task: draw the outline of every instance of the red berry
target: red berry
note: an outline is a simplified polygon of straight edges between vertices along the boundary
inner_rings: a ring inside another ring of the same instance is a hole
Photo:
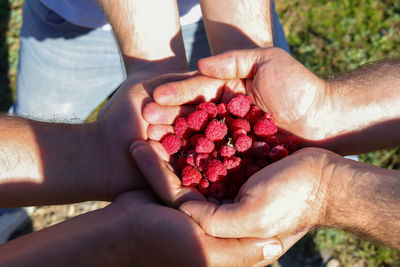
[[[174,134],[168,134],[168,135],[164,137],[161,141],[161,143],[164,147],[167,153],[171,155],[172,155],[179,151],[180,147],[180,139]]]
[[[185,158],[185,161],[186,165],[196,166],[195,163],[195,156],[196,154],[194,150],[190,150],[187,154]]]
[[[256,141],[252,143],[251,150],[252,155],[257,158],[263,158],[267,157],[270,149],[268,144],[264,142],[260,141]]]
[[[269,164],[269,161],[266,159],[257,159],[255,163],[257,163],[255,164],[261,168],[263,168]]]
[[[207,169],[206,174],[208,179],[212,182],[216,182],[221,180],[227,175],[227,171],[225,167],[221,161],[214,159],[212,160],[210,160],[207,165]]]
[[[240,157],[232,156],[232,157],[224,159],[223,163],[228,172],[234,172],[240,169],[241,162],[241,158]]]
[[[205,131],[206,137],[212,141],[218,141],[223,140],[223,138],[227,135],[228,129],[226,125],[216,120],[212,120],[207,126],[206,130]]]
[[[272,118],[271,117],[267,118],[263,118],[257,121],[254,126],[254,132],[257,136],[264,137],[274,135],[276,132],[277,134],[277,128]]]
[[[207,112],[209,116],[209,119],[214,119],[217,115],[218,112],[217,107],[214,103],[210,102],[202,102],[204,103],[200,103],[196,108],[196,110],[203,110]]]
[[[215,146],[215,145],[212,141],[205,137],[199,137],[197,140],[196,145],[196,149],[195,147],[196,153],[210,153],[214,150]]]
[[[205,137],[205,135],[201,134],[194,134],[190,139],[190,143],[192,147],[195,147],[197,142],[197,139],[201,137]]]
[[[227,104],[225,103],[221,103],[217,105],[217,110],[218,112],[217,117],[220,118],[224,117],[229,115],[229,112],[227,108]]]
[[[237,130],[241,129],[245,131],[246,133],[250,132],[251,128],[250,123],[245,119],[236,119],[229,124],[229,128],[231,132],[235,132]]]
[[[202,172],[205,170],[209,161],[210,159],[211,161],[211,156],[208,154],[204,154],[200,153],[195,156],[195,164],[198,169]]]
[[[252,106],[250,110],[246,116],[246,118],[252,126],[253,125],[263,116],[264,112],[257,106]]]
[[[292,152],[298,149],[300,145],[300,141],[301,142],[299,138],[295,136],[289,136],[285,139],[284,139],[283,143],[285,147],[288,151],[288,152]]]
[[[283,145],[278,145],[272,148],[270,154],[269,152],[269,157],[272,161],[276,161],[281,159],[287,156],[288,155],[288,151],[286,149]]]
[[[188,116],[187,120],[188,126],[192,129],[196,131],[200,131],[207,123],[208,119],[208,114],[207,112],[203,110],[198,110],[200,111],[195,111]]]
[[[230,112],[232,114],[236,116],[241,118],[245,117],[248,112],[250,109],[251,103],[248,98],[242,95],[238,95],[237,97],[232,98],[228,104],[228,109]]]
[[[185,138],[189,136],[191,131],[185,118],[178,118],[175,122],[175,123],[173,127],[174,132],[180,139]]]
[[[263,141],[268,144],[270,148],[280,144],[280,139],[275,136],[268,136],[263,138]]]
[[[236,151],[234,147],[227,145],[223,145],[220,150],[220,153],[221,157],[228,158],[233,156],[234,154],[235,156]]]
[[[238,129],[240,130],[235,130],[237,131],[233,132],[233,138],[232,138],[235,143],[237,139],[237,138],[244,135],[245,136],[247,135],[245,131],[242,129]]]
[[[252,145],[252,141],[253,141],[251,137],[244,135],[242,135],[238,137],[235,142],[235,146],[236,150],[240,152],[244,152],[250,149]]]
[[[202,178],[202,176],[200,172],[198,170],[191,166],[186,166],[182,171],[182,185],[185,186],[197,186]]]
[[[219,200],[223,199],[226,195],[226,186],[222,183],[212,183],[209,190],[210,197],[211,196]]]
[[[198,186],[198,190],[204,195],[208,195],[208,194],[210,183],[208,180],[203,178],[204,179],[201,179]]]

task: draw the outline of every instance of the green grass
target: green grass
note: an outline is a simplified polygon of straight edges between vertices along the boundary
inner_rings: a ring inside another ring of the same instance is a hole
[[[316,74],[323,77],[330,77],[335,74],[352,70],[363,64],[382,59],[400,57],[400,1],[345,0],[341,1],[311,0],[276,0],[277,9],[294,56],[308,68]],[[317,249],[329,248],[333,256],[345,266],[349,266],[357,263],[361,266],[400,266],[400,251],[383,247],[367,241],[363,241],[344,231],[329,229],[325,229],[310,234]],[[21,24],[21,8],[24,0],[2,0],[0,6],[0,111],[6,111],[15,97],[15,81],[18,58],[19,38],[19,31]],[[361,160],[385,168],[400,169],[400,147],[361,155]]]

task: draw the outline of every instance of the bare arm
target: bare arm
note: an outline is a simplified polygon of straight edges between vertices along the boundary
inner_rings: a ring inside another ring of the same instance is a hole
[[[271,10],[271,0],[265,0],[247,1],[245,0],[200,0],[203,17],[212,54],[218,54],[228,50],[237,49],[263,47],[269,47],[273,46],[273,34]]]
[[[328,186],[326,206],[325,219],[322,223],[323,226],[328,227],[342,228],[359,235],[380,242],[398,249],[400,249],[400,171],[396,170],[388,170],[366,164],[344,160],[339,168],[334,168],[331,174],[330,182]]]
[[[0,207],[6,207],[32,205],[38,205],[48,203],[65,203],[104,198],[101,193],[101,187],[106,185],[104,176],[105,168],[105,152],[95,124],[78,125],[45,123],[14,117],[1,116],[0,121]]]
[[[179,15],[176,0],[151,0],[147,1],[135,0],[125,0],[121,1],[105,0],[98,0],[106,15],[108,20],[112,26],[122,53],[128,75],[134,72],[146,70],[157,71],[163,73],[169,73],[173,72],[184,71],[188,69],[180,26]]]

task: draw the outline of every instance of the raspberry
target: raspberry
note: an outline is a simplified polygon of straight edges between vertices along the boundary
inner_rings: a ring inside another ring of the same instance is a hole
[[[292,152],[298,149],[300,145],[300,139],[298,137],[294,136],[289,136],[285,139],[284,139],[283,143],[285,147],[288,151],[288,152]]]
[[[194,150],[190,150],[187,154],[185,158],[184,156],[185,160],[186,165],[196,166],[195,163],[195,152]]]
[[[201,134],[194,134],[190,139],[190,143],[192,147],[195,147],[197,143],[197,139],[201,137],[205,137],[205,135]]]
[[[208,162],[212,159],[210,155],[208,154],[204,154],[200,153],[202,154],[197,154],[195,158],[195,164],[198,169],[202,172],[206,169]]]
[[[207,112],[208,113],[209,119],[214,119],[217,115],[218,111],[217,107],[214,103],[210,102],[202,102],[204,103],[200,103],[197,107],[196,110],[203,110]]]
[[[205,133],[207,138],[212,141],[219,141],[221,140],[227,135],[228,129],[226,125],[216,120],[212,120],[207,126]]]
[[[241,129],[245,131],[246,133],[250,132],[251,128],[250,123],[245,119],[236,119],[230,123],[229,128],[231,132],[235,132],[237,130]]]
[[[205,137],[199,137],[197,140],[196,144],[196,148],[195,149],[197,153],[210,153],[214,150],[215,146],[215,145],[212,141]]]
[[[164,137],[161,141],[161,143],[164,147],[167,153],[171,155],[172,155],[179,151],[180,147],[180,139],[174,134],[168,134],[168,135]]]
[[[231,146],[227,145],[223,145],[220,150],[220,153],[221,157],[228,158],[233,156],[236,152],[235,148]]]
[[[221,183],[212,183],[209,190],[209,194],[213,197],[219,200],[223,199],[226,195],[226,188],[225,184]]]
[[[207,123],[208,119],[208,114],[207,112],[203,110],[198,110],[200,111],[195,111],[188,116],[187,120],[188,126],[192,129],[196,131],[200,131]]]
[[[245,136],[247,135],[245,131],[242,129],[238,129],[240,130],[235,130],[237,131],[233,132],[233,140],[235,143],[238,138],[239,137],[245,135]]]
[[[178,118],[175,122],[174,126],[173,127],[174,133],[180,138],[184,138],[189,136],[190,134],[190,129],[185,118]]]
[[[283,145],[278,145],[272,148],[270,154],[269,152],[269,157],[272,161],[276,161],[281,159],[287,156],[288,155],[288,151],[286,149]]]
[[[254,132],[257,136],[264,137],[274,135],[276,132],[277,134],[277,128],[274,122],[271,117],[263,117],[263,118],[257,121],[254,126]]]
[[[270,148],[280,144],[280,139],[275,136],[267,136],[269,137],[265,137],[264,136],[263,141],[268,144]]]
[[[230,172],[234,172],[240,169],[241,159],[240,157],[232,156],[232,157],[224,159],[223,164],[229,173]]]
[[[252,141],[253,141],[251,137],[245,135],[241,135],[236,139],[235,146],[236,150],[240,152],[244,152],[248,150],[249,150],[252,145]]]
[[[217,110],[218,112],[217,117],[220,118],[228,116],[229,114],[227,107],[227,104],[223,103],[221,103],[217,105]]]
[[[264,142],[260,141],[256,141],[252,143],[251,150],[252,155],[257,158],[263,158],[267,157],[270,149],[268,144]]]
[[[197,186],[202,178],[202,176],[200,172],[198,170],[191,166],[186,166],[182,171],[182,185],[185,186]]]
[[[238,95],[237,97],[232,98],[228,104],[228,109],[230,112],[232,114],[236,116],[241,118],[245,117],[248,112],[250,109],[251,101],[248,100],[250,99],[242,95]]]
[[[167,152],[174,155],[171,162],[176,169],[181,171],[182,185],[195,187],[205,196],[210,196],[220,199],[227,197],[234,198],[238,192],[241,185],[245,183],[250,176],[269,164],[286,156],[300,146],[300,139],[279,132],[270,114],[266,114],[258,107],[254,105],[248,96],[239,95],[231,99],[228,104],[224,103],[215,104],[211,102],[202,103],[197,106],[195,111],[185,118],[178,118],[173,125],[175,134],[168,134],[161,141]],[[179,151],[179,155],[174,154]]]
[[[210,161],[209,161],[207,165],[207,170],[206,172],[208,180],[212,182],[216,182],[222,180],[223,177],[227,175],[227,171],[225,167],[221,161],[214,159]]]
[[[208,180],[203,178],[204,179],[201,179],[198,186],[198,190],[204,195],[208,195],[208,194],[210,183]]]
[[[261,109],[257,106],[252,106],[250,110],[246,116],[245,118],[248,120],[251,125],[254,125],[263,115],[263,113]]]

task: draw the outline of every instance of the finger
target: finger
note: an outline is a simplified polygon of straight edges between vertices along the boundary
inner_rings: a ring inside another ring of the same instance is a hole
[[[274,48],[269,49],[253,49],[230,51],[222,54],[199,60],[198,65],[199,71],[204,75],[216,78],[223,79],[248,78],[253,77],[260,63],[269,59],[270,53]]]
[[[192,112],[196,109],[192,106],[184,105],[186,106],[165,106],[158,104],[154,102],[150,102],[144,107],[143,112],[143,117],[148,123],[153,124],[172,124],[177,117],[186,116]]]
[[[153,152],[154,152],[158,155],[160,159],[166,163],[170,163],[171,161],[171,155],[166,151],[164,147],[160,142],[149,140],[147,142],[153,150]]]
[[[194,77],[178,82],[172,82],[164,84],[159,86],[154,90],[153,97],[155,101],[161,105],[170,105],[175,106],[184,104],[189,103],[198,103],[206,101],[216,100],[220,99],[220,98],[223,93],[224,89],[225,81],[204,76],[194,76]]]
[[[205,200],[202,194],[194,188],[188,187],[183,187],[179,178],[171,171],[146,142],[142,141],[136,141],[131,144],[130,151],[137,165],[152,187],[158,196],[170,206],[176,207],[182,202],[190,200]]]
[[[198,72],[178,73],[171,73],[159,75],[161,74],[159,73],[150,72],[148,73],[132,74],[121,86],[112,96],[98,113],[97,119],[101,119],[104,115],[109,109],[118,97],[126,90],[130,89],[137,83],[143,82],[146,88],[150,88],[150,93],[158,86],[165,83],[183,80],[194,76]]]
[[[190,201],[182,204],[179,208],[180,210],[188,215],[201,226],[204,231],[210,235],[215,237],[226,238],[257,237],[262,237],[257,228],[258,221],[253,219],[245,209],[243,209],[240,202],[229,204],[217,205],[209,201]]]
[[[263,248],[263,255],[265,259],[252,266],[255,267],[263,267],[274,262],[280,258],[284,254],[296,243],[309,231],[304,229],[303,231],[272,238],[265,242]]]
[[[165,136],[168,134],[174,133],[173,128],[172,126],[168,125],[149,125],[148,128],[148,137],[150,140],[159,141]]]
[[[266,266],[264,265],[258,265],[259,262],[267,263],[266,265],[273,262],[283,253],[282,242],[277,238],[273,237],[268,239],[249,238],[235,239],[226,239],[214,238],[212,243],[208,245],[208,249],[206,249],[204,259],[212,261],[205,265],[220,266],[252,266],[256,265],[261,266]]]

